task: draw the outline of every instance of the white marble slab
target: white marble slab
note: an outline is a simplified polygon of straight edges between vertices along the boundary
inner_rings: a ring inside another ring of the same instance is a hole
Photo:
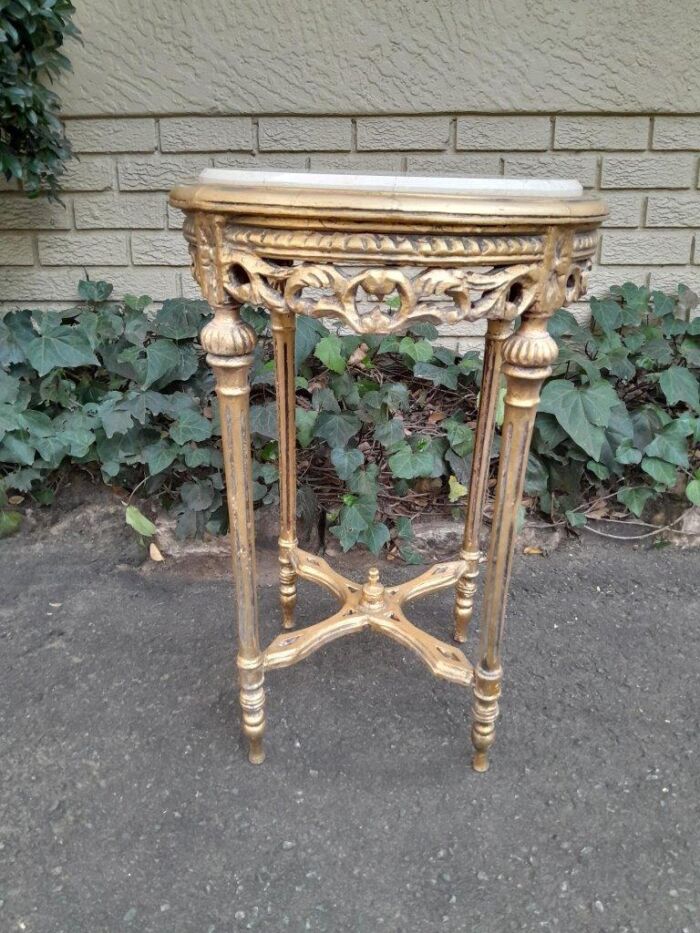
[[[226,185],[236,187],[270,187],[316,189],[335,189],[402,194],[414,193],[466,195],[492,197],[533,197],[574,198],[581,197],[583,192],[581,184],[576,180],[546,179],[444,177],[391,176],[350,174],[323,174],[313,173],[250,171],[207,168],[200,173],[199,180],[205,184]]]

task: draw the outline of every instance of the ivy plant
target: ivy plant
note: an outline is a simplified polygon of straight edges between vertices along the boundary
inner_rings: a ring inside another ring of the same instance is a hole
[[[72,19],[75,9],[70,0],[0,0],[0,169],[7,181],[16,180],[28,195],[33,196],[46,192],[51,197],[57,197],[64,165],[72,153],[58,115],[60,102],[55,92],[46,86],[71,66],[61,50],[66,37],[79,35]]]
[[[553,377],[545,384],[535,428],[527,489],[537,497],[541,509],[554,516],[563,512],[574,525],[584,524],[586,518],[578,511],[582,502],[611,488],[619,502],[638,518],[647,504],[661,495],[679,487],[691,503],[700,504],[699,420],[700,317],[690,317],[698,305],[698,296],[681,285],[675,295],[627,284],[612,288],[609,298],[590,300],[591,326],[581,326],[567,310],[556,311],[549,328],[559,345],[559,361]]]
[[[153,524],[137,510],[146,502],[170,512],[182,537],[223,532],[227,527],[217,402],[211,374],[196,339],[210,309],[204,302],[172,298],[156,308],[147,296],[111,300],[112,287],[104,282],[80,282],[81,305],[65,312],[13,311],[0,320],[0,535],[15,531],[21,517],[14,507],[26,496],[49,505],[66,466],[84,470],[116,488],[129,504],[126,518],[141,536],[152,534]],[[296,323],[296,426],[300,509],[325,516],[324,526],[345,551],[359,544],[375,552],[391,545],[408,561],[417,559],[411,544],[411,520],[417,513],[461,509],[467,492],[482,361],[475,352],[462,355],[441,344],[434,326],[420,323],[401,336],[344,336],[301,316]],[[670,491],[700,505],[700,399],[700,318],[692,316],[699,299],[683,286],[671,295],[627,284],[613,290],[606,300],[591,299],[592,325],[580,325],[568,311],[556,312],[550,330],[560,347],[559,364],[544,387],[528,464],[526,490],[531,505],[575,528],[586,522],[586,505],[602,499],[616,501],[621,513],[639,516],[654,500]],[[267,314],[247,306],[241,312],[259,335],[252,375],[253,486],[256,503],[273,505],[278,499],[278,444],[272,357]],[[503,389],[496,418],[503,417]],[[498,434],[493,445],[493,468],[498,448]]]

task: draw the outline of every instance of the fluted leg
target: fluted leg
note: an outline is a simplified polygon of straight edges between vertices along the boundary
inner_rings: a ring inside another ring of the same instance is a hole
[[[296,576],[291,559],[291,550],[297,545],[296,530],[296,439],[295,416],[295,320],[294,314],[271,311],[275,358],[279,444],[280,533],[279,541],[280,595],[283,628],[290,629],[294,627],[294,611],[296,603]]]
[[[490,459],[499,389],[502,358],[502,347],[512,328],[511,323],[501,320],[490,320],[488,324],[485,346],[482,380],[473,454],[464,535],[461,556],[467,563],[467,567],[457,584],[454,617],[454,640],[465,643],[473,612],[474,598],[476,592],[480,558],[479,535],[488,486]]]
[[[237,307],[226,304],[214,306],[214,317],[201,332],[201,344],[208,353],[207,360],[215,372],[221,419],[223,453],[232,550],[232,565],[235,587],[239,641],[237,661],[239,676],[243,730],[249,742],[249,761],[257,764],[264,760],[262,741],[265,724],[264,708],[263,659],[259,641],[252,487],[252,465],[249,417],[249,374],[256,337],[252,328],[240,320]]]
[[[472,738],[474,748],[473,769],[484,772],[489,767],[488,752],[494,740],[501,684],[501,650],[507,593],[512,564],[517,515],[521,500],[530,442],[542,382],[550,373],[557,354],[557,345],[547,332],[546,324],[548,313],[534,309],[525,314],[521,328],[506,340],[503,346],[503,370],[507,383],[496,496],[489,552],[483,611],[480,629],[480,647],[479,660],[475,669]]]

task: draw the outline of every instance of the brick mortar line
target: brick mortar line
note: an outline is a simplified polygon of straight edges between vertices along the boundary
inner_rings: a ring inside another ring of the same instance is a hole
[[[491,118],[496,117],[543,116],[587,118],[593,119],[601,117],[611,118],[644,117],[651,119],[657,117],[682,119],[700,117],[700,111],[610,111],[604,110],[586,111],[574,110],[570,111],[532,110],[507,111],[503,110],[439,110],[414,112],[400,111],[373,111],[365,113],[356,111],[290,112],[270,112],[257,110],[248,112],[236,111],[224,111],[213,113],[203,113],[199,111],[172,112],[166,111],[154,111],[123,114],[98,114],[90,113],[61,115],[62,121],[79,120],[93,121],[104,120],[167,119],[176,118],[189,119],[195,117],[225,118],[229,117],[270,118],[286,119],[291,118],[332,117],[344,118],[389,117],[402,117],[461,116]]]

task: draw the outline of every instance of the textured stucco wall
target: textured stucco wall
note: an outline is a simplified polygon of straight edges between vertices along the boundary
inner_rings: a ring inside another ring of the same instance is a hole
[[[688,112],[700,108],[699,27],[698,6],[691,0],[379,0],[373,2],[329,0],[93,0],[78,5],[85,43],[85,54],[74,54],[75,72],[67,86],[67,113],[83,115],[204,112],[235,113],[339,113],[479,111]]]
[[[85,44],[69,47],[75,71],[62,88],[67,130],[80,159],[69,164],[63,205],[27,201],[18,191],[0,187],[0,310],[20,304],[55,306],[76,300],[76,283],[85,273],[112,281],[116,292],[148,293],[155,298],[195,294],[177,213],[166,209],[166,192],[175,182],[196,175],[204,165],[396,173],[574,177],[606,199],[611,209],[592,282],[594,293],[626,279],[670,288],[680,281],[700,290],[700,71],[696,64],[700,25],[696,4],[650,0],[534,2],[527,0],[378,0],[372,4],[309,0],[198,0],[92,0],[79,5],[78,16]],[[474,335],[465,325],[463,339]]]

